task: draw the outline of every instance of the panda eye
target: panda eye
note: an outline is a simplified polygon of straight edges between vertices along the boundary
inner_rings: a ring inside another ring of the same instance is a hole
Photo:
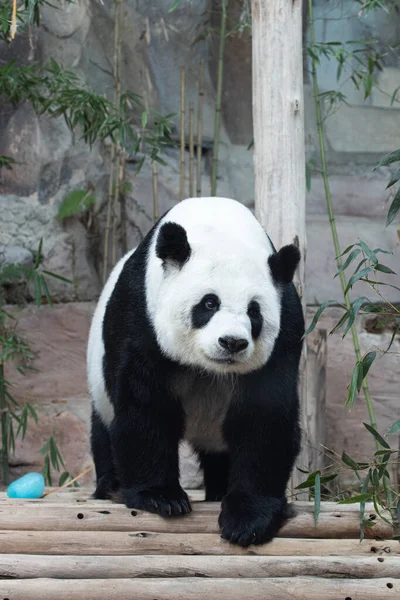
[[[217,297],[215,296],[209,295],[211,296],[206,296],[203,301],[204,307],[208,310],[213,311],[218,309],[219,305],[219,301]]]
[[[260,314],[260,307],[257,301],[251,301],[249,304],[247,314],[248,312],[248,316],[252,318],[258,317]]]

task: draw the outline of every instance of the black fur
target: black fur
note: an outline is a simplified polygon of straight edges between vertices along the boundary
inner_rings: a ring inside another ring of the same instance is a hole
[[[193,328],[199,329],[205,326],[211,319],[218,310],[220,305],[220,301],[218,297],[214,294],[206,294],[199,303],[192,308],[192,324]]]
[[[93,419],[92,444],[98,479],[96,497],[105,498],[119,483],[123,500],[128,507],[147,510],[166,516],[190,512],[189,501],[179,482],[178,445],[183,436],[185,423],[183,407],[171,391],[170,378],[184,368],[164,357],[159,348],[146,310],[145,295],[145,275],[147,255],[154,228],[126,263],[108,303],[105,316],[103,334],[105,348],[104,374],[107,391],[114,405],[115,417],[108,431],[94,412]],[[223,427],[223,433],[228,449],[227,453],[208,453],[203,450],[199,451],[201,465],[204,470],[207,500],[222,500],[222,508],[219,520],[222,536],[229,541],[245,546],[267,542],[275,536],[287,516],[285,489],[300,446],[299,409],[297,382],[304,324],[300,301],[292,283],[286,283],[296,261],[293,252],[286,250],[270,262],[272,274],[282,287],[281,329],[272,354],[267,364],[256,372],[237,377],[232,399]],[[186,255],[167,243],[165,236],[156,249],[160,258],[181,261]]]
[[[252,300],[249,304],[248,310],[247,312],[250,319],[251,325],[252,337],[256,340],[259,336],[262,330],[263,320],[258,302]]]
[[[273,253],[268,260],[272,276],[277,284],[289,284],[292,280],[301,257],[299,249],[293,244],[282,247],[278,252]]]
[[[156,255],[165,263],[171,261],[180,266],[181,266],[189,259],[191,252],[185,229],[179,224],[171,222],[166,222],[160,229],[157,239],[156,248]]]

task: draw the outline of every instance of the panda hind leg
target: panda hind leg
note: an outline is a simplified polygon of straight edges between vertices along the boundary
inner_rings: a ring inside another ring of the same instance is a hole
[[[116,495],[120,487],[117,477],[113,460],[110,436],[107,428],[101,419],[97,411],[92,407],[91,434],[91,447],[96,473],[96,488],[93,497],[97,499],[109,499]]]
[[[215,502],[220,502],[227,493],[230,463],[228,453],[222,452],[218,453],[212,452],[199,451],[200,464],[204,474],[204,483],[206,491],[206,501]]]

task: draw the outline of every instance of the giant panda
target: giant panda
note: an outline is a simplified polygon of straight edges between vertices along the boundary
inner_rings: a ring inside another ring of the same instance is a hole
[[[302,308],[292,280],[301,255],[295,245],[284,246],[277,252],[254,215],[241,203],[231,198],[188,198],[176,205],[159,220],[139,245],[120,260],[111,272],[95,310],[89,336],[87,359],[89,388],[92,400],[91,444],[97,479],[95,498],[108,498],[118,491],[127,507],[158,513],[164,517],[183,515],[191,511],[189,499],[179,482],[178,445],[185,438],[197,454],[203,471],[207,501],[222,501],[219,522],[222,538],[242,546],[268,542],[275,536],[288,515],[285,491],[300,445],[298,375],[304,328]]]

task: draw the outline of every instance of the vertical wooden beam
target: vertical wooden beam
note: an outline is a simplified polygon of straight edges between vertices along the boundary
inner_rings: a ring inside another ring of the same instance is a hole
[[[306,398],[305,409],[302,414],[306,417],[307,428],[303,429],[304,433],[303,446],[306,450],[306,455],[309,463],[304,466],[311,472],[324,468],[324,455],[323,446],[326,441],[326,376],[327,354],[327,331],[324,329],[316,329],[306,337],[307,349],[307,357]]]
[[[253,107],[255,184],[255,207],[257,216],[277,248],[289,243],[297,243],[302,254],[302,261],[297,273],[295,283],[304,305],[304,265],[306,250],[305,204],[305,159],[304,136],[302,24],[302,0],[252,0]],[[306,391],[305,351],[302,365],[301,394],[304,412]],[[292,485],[297,485],[304,477],[295,470]],[[302,454],[299,459],[299,464],[303,464],[308,458]],[[303,427],[308,424],[303,412]]]

